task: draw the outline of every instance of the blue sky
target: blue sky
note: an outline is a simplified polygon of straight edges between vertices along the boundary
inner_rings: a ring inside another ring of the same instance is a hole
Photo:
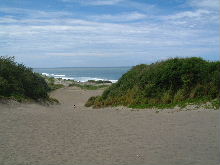
[[[17,61],[31,67],[67,67],[72,66],[78,67],[95,66],[99,67],[106,66],[130,66],[142,63],[149,63],[173,57],[192,57],[190,56],[202,57],[208,60],[219,60],[220,45],[219,38],[219,0],[0,0],[0,56],[15,56]]]

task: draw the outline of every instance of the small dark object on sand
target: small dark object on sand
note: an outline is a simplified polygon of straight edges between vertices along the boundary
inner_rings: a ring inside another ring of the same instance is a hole
[[[73,108],[76,108],[76,105],[74,105]]]

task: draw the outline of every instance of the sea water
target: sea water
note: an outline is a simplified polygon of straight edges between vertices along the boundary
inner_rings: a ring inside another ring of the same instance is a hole
[[[69,80],[73,80],[83,82],[85,82],[89,80],[107,80],[112,82],[116,82],[120,77],[130,69],[132,68],[130,67],[67,67],[65,68],[37,68],[33,69],[34,71],[47,76]]]

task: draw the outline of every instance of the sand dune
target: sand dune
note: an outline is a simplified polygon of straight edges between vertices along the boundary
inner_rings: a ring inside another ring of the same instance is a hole
[[[52,165],[65,164],[63,165],[78,164],[136,164],[159,165],[215,165],[220,164],[219,137],[219,119],[220,111],[212,110],[198,110],[174,112],[176,110],[167,110],[157,113],[152,110],[133,110],[121,107],[117,108],[93,109],[84,107],[85,102],[90,96],[102,94],[102,90],[90,91],[82,90],[75,87],[56,90],[51,95],[60,100],[61,105],[45,106],[34,104],[18,104],[6,105],[0,104],[0,165],[6,165],[27,164],[36,165],[41,164]]]

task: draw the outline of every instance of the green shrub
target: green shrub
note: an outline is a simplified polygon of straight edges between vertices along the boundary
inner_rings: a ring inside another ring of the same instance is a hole
[[[85,105],[87,107],[89,107],[93,105],[95,100],[96,100],[96,97],[93,96],[92,98],[91,96]]]
[[[31,68],[26,68],[23,64],[19,64],[15,62],[13,57],[0,57],[0,96],[8,97],[12,97],[19,98],[29,98],[37,100],[38,99],[44,99],[48,98],[48,94],[46,93],[50,90],[47,84],[42,76],[38,74],[33,72]]]
[[[176,94],[174,96],[173,102],[176,102],[174,103],[184,101],[187,97],[186,91],[183,89],[179,89],[181,90],[178,90]]]
[[[162,106],[162,104],[175,104],[179,102],[183,102],[189,99],[193,99],[196,100],[206,98],[205,100],[209,99],[211,100],[220,97],[220,62],[212,62],[206,61],[200,58],[193,57],[191,58],[176,58],[170,59],[163,61],[154,63],[149,65],[143,64],[135,66],[120,78],[117,83],[114,84],[105,90],[100,98],[96,98],[93,102],[92,106],[96,107],[105,106],[111,106],[120,105],[131,106],[144,105],[144,107],[152,106],[157,104]]]
[[[167,104],[172,103],[173,99],[173,96],[171,91],[167,91],[166,93],[165,91],[161,99],[161,101],[162,103]]]

